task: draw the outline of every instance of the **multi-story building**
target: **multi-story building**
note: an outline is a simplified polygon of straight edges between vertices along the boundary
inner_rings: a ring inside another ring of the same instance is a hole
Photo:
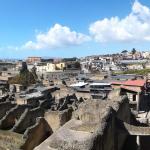
[[[32,64],[41,62],[41,59],[43,58],[39,57],[28,57],[26,61],[28,63],[32,63]]]
[[[39,63],[36,65],[37,71],[38,72],[42,73],[47,72],[56,72],[63,71],[65,67],[65,63],[61,62],[62,63]]]
[[[142,52],[142,55],[144,59],[149,59],[150,57],[150,52],[146,51],[147,52]]]
[[[65,58],[61,61],[64,63],[65,63],[65,68],[63,69],[68,70],[80,70],[81,68],[81,66],[79,60],[75,57],[71,58]]]
[[[110,83],[103,83],[99,82],[95,82],[90,84],[90,89],[91,97],[94,99],[101,99],[106,98],[111,90],[112,90],[111,85]]]

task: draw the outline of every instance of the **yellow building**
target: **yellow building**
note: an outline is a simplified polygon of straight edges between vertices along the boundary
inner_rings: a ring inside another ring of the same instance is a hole
[[[65,67],[65,63],[54,63],[56,64],[52,63],[40,63],[35,67],[37,68],[37,72],[43,72],[41,73],[48,72],[62,71],[63,71],[64,67]]]
[[[63,70],[65,66],[65,63],[63,62],[59,63],[54,64],[56,65],[56,71],[58,69],[59,70]]]

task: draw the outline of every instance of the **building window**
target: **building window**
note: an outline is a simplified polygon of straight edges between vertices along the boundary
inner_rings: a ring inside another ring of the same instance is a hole
[[[134,94],[133,97],[133,101],[136,101],[136,94]]]

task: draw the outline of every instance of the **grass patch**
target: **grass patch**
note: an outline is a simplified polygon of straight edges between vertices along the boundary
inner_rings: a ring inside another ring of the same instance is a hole
[[[20,148],[24,143],[24,141],[21,134],[16,133],[9,131],[0,130],[0,150],[19,150]]]
[[[146,74],[150,73],[150,69],[144,69],[140,70],[130,70],[119,72],[113,72],[114,75],[125,74],[131,74],[144,75],[148,75]]]

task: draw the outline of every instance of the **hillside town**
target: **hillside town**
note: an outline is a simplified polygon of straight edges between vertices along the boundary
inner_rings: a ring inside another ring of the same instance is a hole
[[[0,149],[5,149],[14,150],[18,149],[27,150],[61,150],[59,149],[68,150],[126,150],[143,149],[148,150],[150,135],[150,78],[150,52],[141,52],[134,49],[130,51],[124,50],[120,53],[116,54],[89,56],[82,58],[55,58],[29,57],[24,60],[1,60],[0,63],[0,143]],[[132,145],[128,144],[132,141]]]
[[[35,66],[38,73],[40,74],[44,73],[57,72],[61,72],[69,70],[76,70],[80,71],[84,73],[88,73],[96,71],[102,72],[100,71],[118,71],[133,70],[150,69],[150,52],[148,51],[138,51],[134,48],[130,51],[124,50],[120,53],[115,54],[101,55],[88,56],[79,58],[75,57],[71,58],[53,58],[33,57],[29,57],[24,60],[17,60],[1,59],[0,62],[0,70],[3,71],[10,69],[15,72],[15,71],[19,71],[20,68],[23,61],[27,61],[28,68],[29,70],[33,68]]]

